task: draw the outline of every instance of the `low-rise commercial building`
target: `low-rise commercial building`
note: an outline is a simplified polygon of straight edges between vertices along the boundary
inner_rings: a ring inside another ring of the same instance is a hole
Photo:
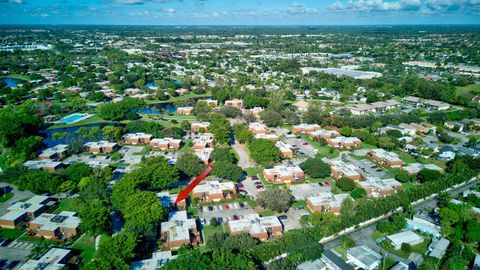
[[[292,158],[293,156],[294,155],[290,145],[285,143],[282,141],[277,141],[275,144],[275,145],[280,151],[283,157],[288,158]]]
[[[29,233],[33,236],[42,237],[47,239],[58,240],[70,239],[77,235],[80,223],[80,219],[75,212],[63,211],[59,214],[50,214],[44,213],[39,216],[33,220],[28,224],[29,229]]]
[[[195,219],[187,217],[187,211],[176,211],[174,212],[170,212],[168,221],[161,223],[161,241],[164,243],[161,245],[163,249],[172,250],[180,248],[183,245],[190,245],[195,246],[200,243],[200,237],[196,225]]]
[[[424,164],[416,163],[411,163],[401,168],[406,171],[411,175],[417,174],[419,172],[423,169],[435,170],[436,171],[443,173],[444,171],[442,168],[436,165],[432,164]]]
[[[335,130],[326,130],[321,129],[309,132],[308,133],[309,137],[313,138],[317,138],[319,137],[325,139],[325,140],[341,136],[339,132]]]
[[[405,164],[400,158],[398,154],[391,152],[386,151],[383,149],[372,149],[367,155],[377,163],[391,168],[398,168],[404,165]]]
[[[198,185],[193,189],[192,194],[192,198],[197,198],[203,202],[217,202],[226,200],[230,200],[234,199],[236,192],[235,184],[232,182],[207,181]]]
[[[312,197],[308,197],[306,200],[307,207],[313,212],[328,211],[338,214],[340,213],[342,201],[351,196],[347,194],[334,194],[328,191],[320,193],[316,196]]]
[[[23,164],[29,169],[38,170],[44,170],[50,172],[54,172],[58,170],[59,169],[64,167],[64,163],[48,159],[44,159],[42,160],[33,160],[27,161]]]
[[[283,229],[282,225],[276,216],[261,217],[257,214],[246,214],[242,219],[229,221],[227,227],[228,232],[233,235],[244,233],[249,233],[253,237],[263,241],[273,238],[278,237],[282,235]]]
[[[210,148],[196,149],[195,148],[194,153],[202,162],[203,160],[204,164],[208,164],[210,161],[210,157],[214,149],[209,147]]]
[[[329,145],[334,148],[339,149],[359,148],[362,146],[362,141],[359,139],[355,137],[348,137],[338,136],[340,137],[331,138],[326,140]]]
[[[257,134],[253,137],[256,139],[264,139],[272,141],[277,141],[281,138],[276,134],[272,133],[268,134]]]
[[[139,261],[132,262],[130,266],[130,270],[156,270],[160,268],[167,263],[172,260],[175,260],[177,257],[177,255],[172,255],[172,251],[156,251],[158,252],[153,252],[152,257],[152,258]]]
[[[257,122],[251,122],[253,123],[249,123],[249,131],[251,131],[254,135],[261,134],[269,134],[269,132],[268,128],[264,124]]]
[[[214,139],[213,134],[209,133],[205,133],[193,139],[192,144],[192,149],[197,150],[199,150],[211,147],[213,145],[213,141]]]
[[[356,166],[352,164],[347,164],[344,162],[340,160],[335,160],[328,162],[331,166],[331,177],[338,180],[344,177],[355,181],[359,181],[363,179],[361,174],[359,172],[360,169]]]
[[[12,229],[18,227],[22,227],[28,222],[33,219],[37,217],[44,212],[49,208],[53,206],[55,202],[52,198],[47,196],[36,195],[24,202],[17,202],[10,206],[6,209],[7,213],[0,217],[0,227]]]
[[[374,251],[365,245],[361,245],[347,250],[347,257],[348,261],[359,268],[367,270],[373,270],[378,268],[382,259],[382,255]]]
[[[304,173],[302,169],[300,167],[296,166],[290,166],[281,165],[277,166],[273,167],[275,168],[268,169],[264,169],[263,171],[263,175],[267,181],[276,184],[289,183],[294,182],[300,180],[304,178]]]
[[[114,142],[103,141],[99,141],[97,142],[89,142],[83,145],[85,152],[87,152],[93,154],[106,154],[111,153],[115,151],[119,148],[118,144]]]
[[[450,104],[443,102],[434,100],[424,99],[412,96],[407,96],[402,99],[403,103],[409,104],[416,107],[420,106],[424,106],[431,109],[436,110],[447,110],[450,108]]]
[[[166,137],[168,138],[156,139],[152,139],[149,143],[149,145],[152,150],[171,150],[178,149],[181,147],[182,141],[181,139],[176,139],[170,138]]]

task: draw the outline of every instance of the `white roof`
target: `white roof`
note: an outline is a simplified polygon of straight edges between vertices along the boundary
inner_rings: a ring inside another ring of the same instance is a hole
[[[292,152],[291,147],[291,145],[287,144],[282,141],[277,141],[275,144],[276,147],[283,153],[288,152]]]
[[[339,171],[341,171],[344,175],[349,176],[357,176],[361,174],[357,171],[360,169],[356,166],[352,164],[348,164],[340,160],[333,160],[329,162],[331,166],[332,170]]]
[[[196,186],[193,190],[193,192],[198,193],[196,192],[203,193],[221,193],[225,190],[228,190],[235,189],[235,186],[233,182],[227,182],[211,181],[207,181],[203,183]]]
[[[350,143],[361,142],[361,140],[355,137],[348,137],[341,136],[337,137],[330,139],[329,140],[335,143]]]
[[[80,222],[80,218],[76,216],[76,212],[67,211],[63,211],[59,214],[50,214],[44,213],[37,217],[31,223],[40,225],[41,230],[50,230],[52,231],[59,227],[66,228],[78,228]]]
[[[42,151],[39,156],[42,156],[49,157],[55,154],[62,153],[66,151],[67,151],[68,145],[64,144],[59,144],[53,147],[49,148],[48,148]]]
[[[65,265],[64,259],[72,252],[68,249],[56,248],[51,248],[47,253],[37,260],[29,260],[23,265],[17,269],[22,270],[53,270],[62,269]]]
[[[279,165],[269,169],[264,169],[264,171],[268,174],[278,174],[284,176],[288,176],[293,174],[302,173],[303,173],[303,170],[298,166],[291,166]]]
[[[84,144],[85,147],[113,147],[117,145],[115,142],[101,141],[97,141],[99,142],[89,142]]]
[[[411,173],[416,173],[420,172],[423,169],[428,169],[438,171],[442,171],[444,170],[440,167],[436,165],[432,164],[425,164],[415,163],[411,163],[406,166],[402,167],[405,170]]]
[[[371,152],[375,155],[379,157],[387,160],[391,162],[397,162],[402,161],[399,157],[399,155],[393,152],[389,152],[384,150],[385,149],[372,149]]]
[[[145,138],[149,138],[153,137],[153,135],[139,132],[140,133],[128,133],[124,135],[125,138],[130,139],[136,139]]]
[[[154,144],[166,143],[169,144],[177,144],[181,143],[182,140],[180,139],[176,139],[167,137],[165,138],[156,138],[151,140],[150,142]]]
[[[130,270],[155,270],[159,268],[168,262],[168,261],[176,259],[177,255],[172,255],[172,251],[157,251],[152,254],[152,258],[134,262],[133,261],[130,267]]]
[[[169,237],[170,241],[186,240],[190,239],[189,229],[197,228],[196,227],[195,219],[188,219],[186,211],[177,211],[169,213],[169,221],[161,223],[161,232],[168,232]]]
[[[408,230],[406,231],[401,232],[391,235],[385,237],[390,240],[395,246],[399,246],[403,243],[416,243],[424,240],[423,239],[423,238],[417,234],[411,231]]]
[[[54,161],[50,159],[45,159],[43,160],[34,160],[26,161],[24,164],[27,168],[32,169],[53,168],[54,168],[61,165],[63,163],[61,162]]]
[[[364,265],[368,267],[374,266],[379,261],[381,260],[382,256],[368,247],[364,245],[360,245],[362,246],[359,246],[348,249],[347,254],[353,257]]]
[[[245,214],[243,219],[229,221],[228,224],[232,232],[238,232],[247,231],[252,234],[260,233],[268,231],[266,229],[271,227],[278,226],[282,226],[280,222],[276,216],[261,217],[257,214]]]
[[[327,204],[331,206],[329,207],[340,207],[342,203],[346,198],[351,197],[347,194],[335,194],[335,196],[332,192],[328,191],[327,192],[323,192],[321,193],[317,196],[312,197],[308,197],[307,200],[311,202],[314,205],[320,205]]]

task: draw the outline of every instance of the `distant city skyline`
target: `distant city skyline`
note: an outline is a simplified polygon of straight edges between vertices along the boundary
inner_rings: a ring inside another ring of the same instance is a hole
[[[407,24],[480,24],[480,0],[325,0],[299,0],[295,1],[279,0],[245,0],[241,1],[217,0],[94,0],[90,1],[82,0],[0,0],[0,24],[88,24],[111,25],[357,25],[380,24],[384,25]]]

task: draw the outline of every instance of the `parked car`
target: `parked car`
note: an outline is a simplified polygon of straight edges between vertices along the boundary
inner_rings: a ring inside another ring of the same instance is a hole
[[[225,205],[227,204],[223,205],[223,209],[226,210],[230,209],[229,205]]]
[[[262,185],[256,185],[255,187],[258,189],[262,189],[265,187]]]
[[[295,209],[297,210],[303,210],[304,208],[304,206],[300,206]]]
[[[203,211],[203,207],[199,205],[200,206],[197,206],[198,211],[201,212]]]
[[[11,243],[13,240],[11,239],[5,239],[1,238],[0,241],[0,246],[4,247]]]
[[[252,181],[253,179],[254,181],[259,179],[258,176],[255,175],[251,177]]]
[[[245,208],[245,204],[243,202],[239,202],[239,206],[242,208]]]
[[[205,226],[207,222],[205,218],[201,218],[200,221],[201,225],[204,226]]]
[[[249,193],[245,190],[239,190],[239,192],[238,193],[244,196],[247,196],[248,194]]]
[[[238,187],[236,188],[243,189],[244,187],[244,185],[240,183],[236,185]]]
[[[303,145],[309,145],[309,143],[308,142],[304,142]]]
[[[221,224],[223,222],[223,218],[221,217],[217,217],[216,219],[217,223]]]
[[[237,215],[233,215],[232,218],[234,220],[239,220],[239,217]]]
[[[301,139],[301,136],[299,135],[295,137],[298,139]]]
[[[277,217],[279,218],[277,219],[282,220],[286,220],[289,218],[285,215],[281,215]]]
[[[262,185],[264,184],[260,181],[255,181],[254,184],[257,185]]]
[[[323,186],[329,186],[330,185],[329,182],[323,182],[323,184],[322,182]]]

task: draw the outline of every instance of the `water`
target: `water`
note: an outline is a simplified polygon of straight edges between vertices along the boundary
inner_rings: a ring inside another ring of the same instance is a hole
[[[181,86],[182,84],[182,82],[178,80],[172,79],[164,79],[164,81],[169,82],[173,82],[177,85],[175,86]],[[146,86],[153,88],[158,88],[158,87],[153,81],[152,82],[148,82],[147,81]]]
[[[57,122],[62,123],[68,124],[76,121],[86,116],[84,115],[86,114],[72,114],[72,115],[65,117]]]
[[[1,78],[0,81],[5,82],[7,86],[11,88],[15,88],[20,81],[20,80],[13,78],[5,77],[7,78]]]
[[[172,103],[158,103],[156,104],[152,104],[148,107],[137,110],[135,111],[142,114],[151,114],[155,115],[157,114],[161,114],[165,112],[171,113],[175,113],[177,109],[177,107]]]
[[[77,139],[78,137],[78,129],[82,127],[93,127],[97,126],[101,129],[106,126],[116,126],[120,124],[114,123],[99,123],[97,124],[91,124],[64,128],[46,129],[39,132],[43,134],[44,134],[45,138],[42,142],[49,147],[53,147],[59,144],[69,144],[72,139]],[[64,138],[56,140],[52,139],[52,135],[58,132],[65,132],[69,134],[69,135]]]

